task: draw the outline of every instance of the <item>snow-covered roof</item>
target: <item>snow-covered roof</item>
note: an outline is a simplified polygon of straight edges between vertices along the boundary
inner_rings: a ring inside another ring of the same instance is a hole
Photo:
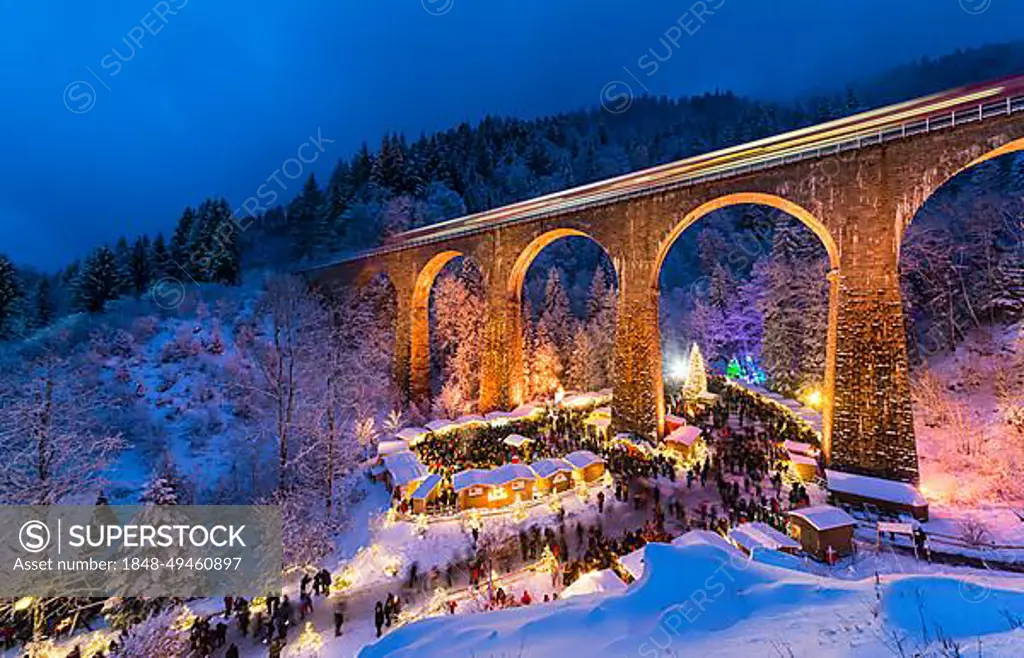
[[[504,444],[517,448],[518,448],[525,444],[533,441],[532,439],[518,434],[509,434],[503,441]]]
[[[411,496],[414,499],[427,499],[432,492],[438,487],[441,481],[441,477],[436,474],[430,474],[419,485]]]
[[[488,479],[491,484],[495,486],[501,486],[515,480],[533,480],[537,477],[528,465],[516,463],[509,463],[501,466],[490,471]]]
[[[455,424],[451,421],[444,419],[439,419],[428,422],[425,426],[426,428],[435,433],[439,433],[446,431],[455,427]]]
[[[644,552],[646,547],[641,547],[628,554],[622,556],[617,559],[623,567],[633,578],[638,579],[643,575],[644,569]]]
[[[618,592],[626,590],[627,586],[622,581],[611,569],[605,569],[598,571],[593,571],[584,574],[559,594],[561,599],[590,594],[609,592]]]
[[[685,547],[695,545],[712,545],[731,553],[738,553],[738,549],[727,541],[723,536],[716,532],[705,530],[692,530],[677,537],[670,542],[673,546],[680,547]]]
[[[392,440],[390,441],[380,441],[377,446],[377,454],[382,457],[409,450],[409,442],[402,440]]]
[[[564,459],[556,458],[539,460],[530,465],[538,477],[546,478],[551,476],[558,472],[571,472],[575,469],[572,464]]]
[[[514,418],[521,418],[528,417],[542,410],[542,408],[534,404],[524,404],[517,407],[510,413],[509,417]]]
[[[795,464],[798,464],[812,466],[817,466],[817,460],[814,458],[807,455],[790,452],[788,455],[789,460]]]
[[[799,549],[801,545],[795,540],[763,522],[743,523],[729,533],[730,538],[745,549],[750,550],[761,548],[772,550],[779,550],[784,548]]]
[[[483,417],[487,421],[494,421],[498,420],[507,419],[511,417],[511,413],[504,411],[493,411],[488,413]]]
[[[489,479],[489,475],[490,471],[483,469],[469,469],[455,474],[453,480],[453,489],[458,492],[474,486],[491,486]]]
[[[701,428],[688,425],[684,425],[679,427],[666,436],[664,440],[667,442],[677,443],[692,447],[700,437],[702,432]]]
[[[484,417],[478,414],[467,414],[459,417],[454,423],[456,425],[465,425],[477,423],[481,423],[485,422]]]
[[[789,452],[807,455],[813,455],[817,453],[817,451],[815,447],[808,443],[795,441],[786,439],[781,446]]]
[[[604,463],[603,459],[590,451],[585,450],[582,450],[571,453],[564,458],[577,469],[582,469],[596,463]]]
[[[927,500],[912,484],[879,478],[831,470],[826,470],[827,487],[831,491],[850,494],[905,505],[918,507],[927,505]]]
[[[606,417],[596,416],[591,416],[584,421],[585,424],[599,428],[608,428],[611,424],[611,419]]]
[[[411,443],[415,443],[430,431],[426,428],[416,427],[408,427],[400,430],[394,435],[396,439],[407,441]]]
[[[506,464],[492,470],[478,469],[470,469],[455,474],[453,481],[453,487],[457,492],[473,486],[502,486],[516,480],[536,480],[536,475],[530,467],[523,464]]]
[[[389,455],[383,458],[384,466],[387,470],[393,483],[398,486],[403,486],[426,477],[429,473],[425,466],[421,463],[415,454],[409,451],[404,451]]]
[[[856,521],[842,509],[825,504],[790,511],[789,515],[802,518],[817,530],[822,531],[840,527],[856,525]]]

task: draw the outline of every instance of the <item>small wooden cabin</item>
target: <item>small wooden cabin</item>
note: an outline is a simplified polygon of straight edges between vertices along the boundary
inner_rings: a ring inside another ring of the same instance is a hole
[[[790,535],[801,544],[802,549],[817,559],[831,563],[844,556],[853,554],[853,536],[857,521],[841,509],[827,504],[793,510],[788,513]]]
[[[683,425],[678,427],[665,437],[664,442],[665,448],[675,453],[684,459],[688,459],[693,455],[695,447],[701,441],[702,431],[700,428],[688,425]]]
[[[565,460],[572,464],[575,472],[580,474],[587,483],[593,482],[602,477],[605,472],[605,461],[591,451],[581,450],[572,453],[566,456]]]
[[[531,467],[537,477],[534,486],[534,491],[539,495],[546,495],[552,492],[560,492],[565,491],[572,487],[572,474],[574,470],[574,466],[564,459],[553,458],[555,459],[544,459],[534,462]]]
[[[425,478],[413,492],[411,497],[413,513],[424,513],[435,504],[439,496],[441,481],[441,477],[436,474],[430,474]]]
[[[927,499],[912,484],[868,476],[827,469],[826,473],[827,485],[831,500],[837,503],[859,507],[872,505],[879,510],[895,515],[907,514],[919,521],[927,521],[929,516]]]
[[[382,464],[385,470],[385,480],[388,490],[393,493],[397,490],[399,497],[406,498],[429,474],[425,466],[421,463],[416,455],[410,451],[402,451],[383,457]]]

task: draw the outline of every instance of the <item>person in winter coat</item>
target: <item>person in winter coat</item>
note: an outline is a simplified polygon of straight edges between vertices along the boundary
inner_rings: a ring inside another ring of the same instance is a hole
[[[380,638],[382,633],[382,629],[384,625],[385,617],[383,604],[379,601],[375,605],[374,621],[377,633],[377,638]]]
[[[344,621],[344,617],[346,609],[345,603],[342,599],[336,603],[333,614],[335,637],[341,636],[342,632],[342,628]]]
[[[233,642],[227,649],[225,654],[225,658],[239,658],[239,649]]]

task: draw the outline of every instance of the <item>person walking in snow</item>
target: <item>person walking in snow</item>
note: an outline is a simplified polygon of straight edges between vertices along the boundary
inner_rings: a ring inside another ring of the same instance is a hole
[[[346,610],[346,606],[344,600],[339,600],[335,606],[333,616],[335,637],[338,637],[342,635],[342,628],[344,621],[344,615]]]
[[[381,637],[385,619],[383,604],[379,601],[375,605],[374,621],[377,633],[377,638]]]

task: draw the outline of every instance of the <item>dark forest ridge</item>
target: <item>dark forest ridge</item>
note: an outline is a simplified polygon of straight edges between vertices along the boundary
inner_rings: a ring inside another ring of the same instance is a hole
[[[1024,110],[1024,75],[961,87],[750,142],[486,211],[399,233],[384,245],[335,262],[348,262],[466,235],[500,225],[530,220],[596,205],[611,200],[768,168],[809,158],[816,158]]]

